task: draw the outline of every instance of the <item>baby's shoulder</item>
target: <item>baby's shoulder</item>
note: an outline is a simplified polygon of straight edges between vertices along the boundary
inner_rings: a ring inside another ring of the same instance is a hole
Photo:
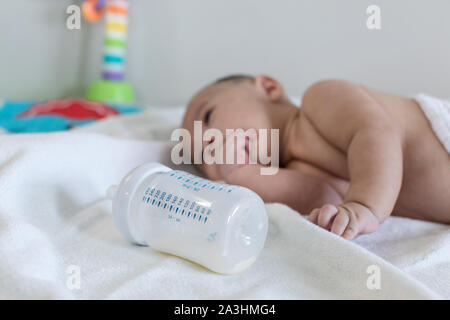
[[[321,106],[326,106],[337,105],[345,99],[354,98],[365,94],[362,85],[344,80],[336,79],[329,79],[325,80],[321,80],[310,85],[305,91],[302,97],[302,109],[308,110],[312,109],[316,109]]]

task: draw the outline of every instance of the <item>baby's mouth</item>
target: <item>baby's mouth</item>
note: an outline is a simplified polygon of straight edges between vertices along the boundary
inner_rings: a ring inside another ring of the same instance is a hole
[[[245,150],[247,155],[249,155],[249,151],[250,139],[247,135],[245,138]]]

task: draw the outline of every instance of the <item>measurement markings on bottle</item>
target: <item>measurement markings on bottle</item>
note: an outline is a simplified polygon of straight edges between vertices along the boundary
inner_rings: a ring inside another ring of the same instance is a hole
[[[196,222],[207,223],[210,215],[213,213],[212,209],[195,201],[184,198],[169,192],[164,191],[158,188],[147,188],[142,198],[142,202],[153,207],[159,208],[168,212],[168,219],[174,219],[178,222],[181,222],[180,216],[189,218]]]

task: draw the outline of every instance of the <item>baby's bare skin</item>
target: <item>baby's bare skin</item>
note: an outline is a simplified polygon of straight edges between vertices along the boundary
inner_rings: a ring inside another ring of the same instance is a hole
[[[383,93],[344,81],[332,80],[316,83],[305,92],[300,110],[285,98],[282,88],[276,80],[260,75],[253,83],[241,84],[220,84],[204,90],[191,101],[183,125],[192,131],[191,120],[202,120],[213,104],[213,112],[208,117],[207,127],[236,129],[263,128],[280,130],[280,171],[274,176],[261,176],[258,172],[258,165],[248,165],[228,167],[224,165],[201,166],[208,177],[246,186],[254,190],[267,202],[282,202],[303,213],[310,212],[309,219],[320,226],[347,239],[352,239],[360,234],[373,232],[390,214],[450,224],[450,157],[433,132],[428,121],[414,100]]]

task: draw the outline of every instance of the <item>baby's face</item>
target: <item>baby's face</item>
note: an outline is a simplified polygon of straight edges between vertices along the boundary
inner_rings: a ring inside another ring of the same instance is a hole
[[[194,121],[202,121],[202,132],[204,133],[207,129],[214,128],[220,130],[224,140],[226,137],[226,129],[242,129],[245,131],[249,129],[270,129],[271,123],[266,100],[255,88],[250,81],[243,83],[222,83],[214,84],[200,91],[191,101],[188,106],[183,122],[183,127],[191,132],[191,137],[194,137]],[[211,179],[223,179],[223,170],[226,165],[209,165],[203,164],[198,167]],[[202,146],[202,154],[206,146],[213,141],[203,141]],[[223,146],[226,141],[222,141]]]

